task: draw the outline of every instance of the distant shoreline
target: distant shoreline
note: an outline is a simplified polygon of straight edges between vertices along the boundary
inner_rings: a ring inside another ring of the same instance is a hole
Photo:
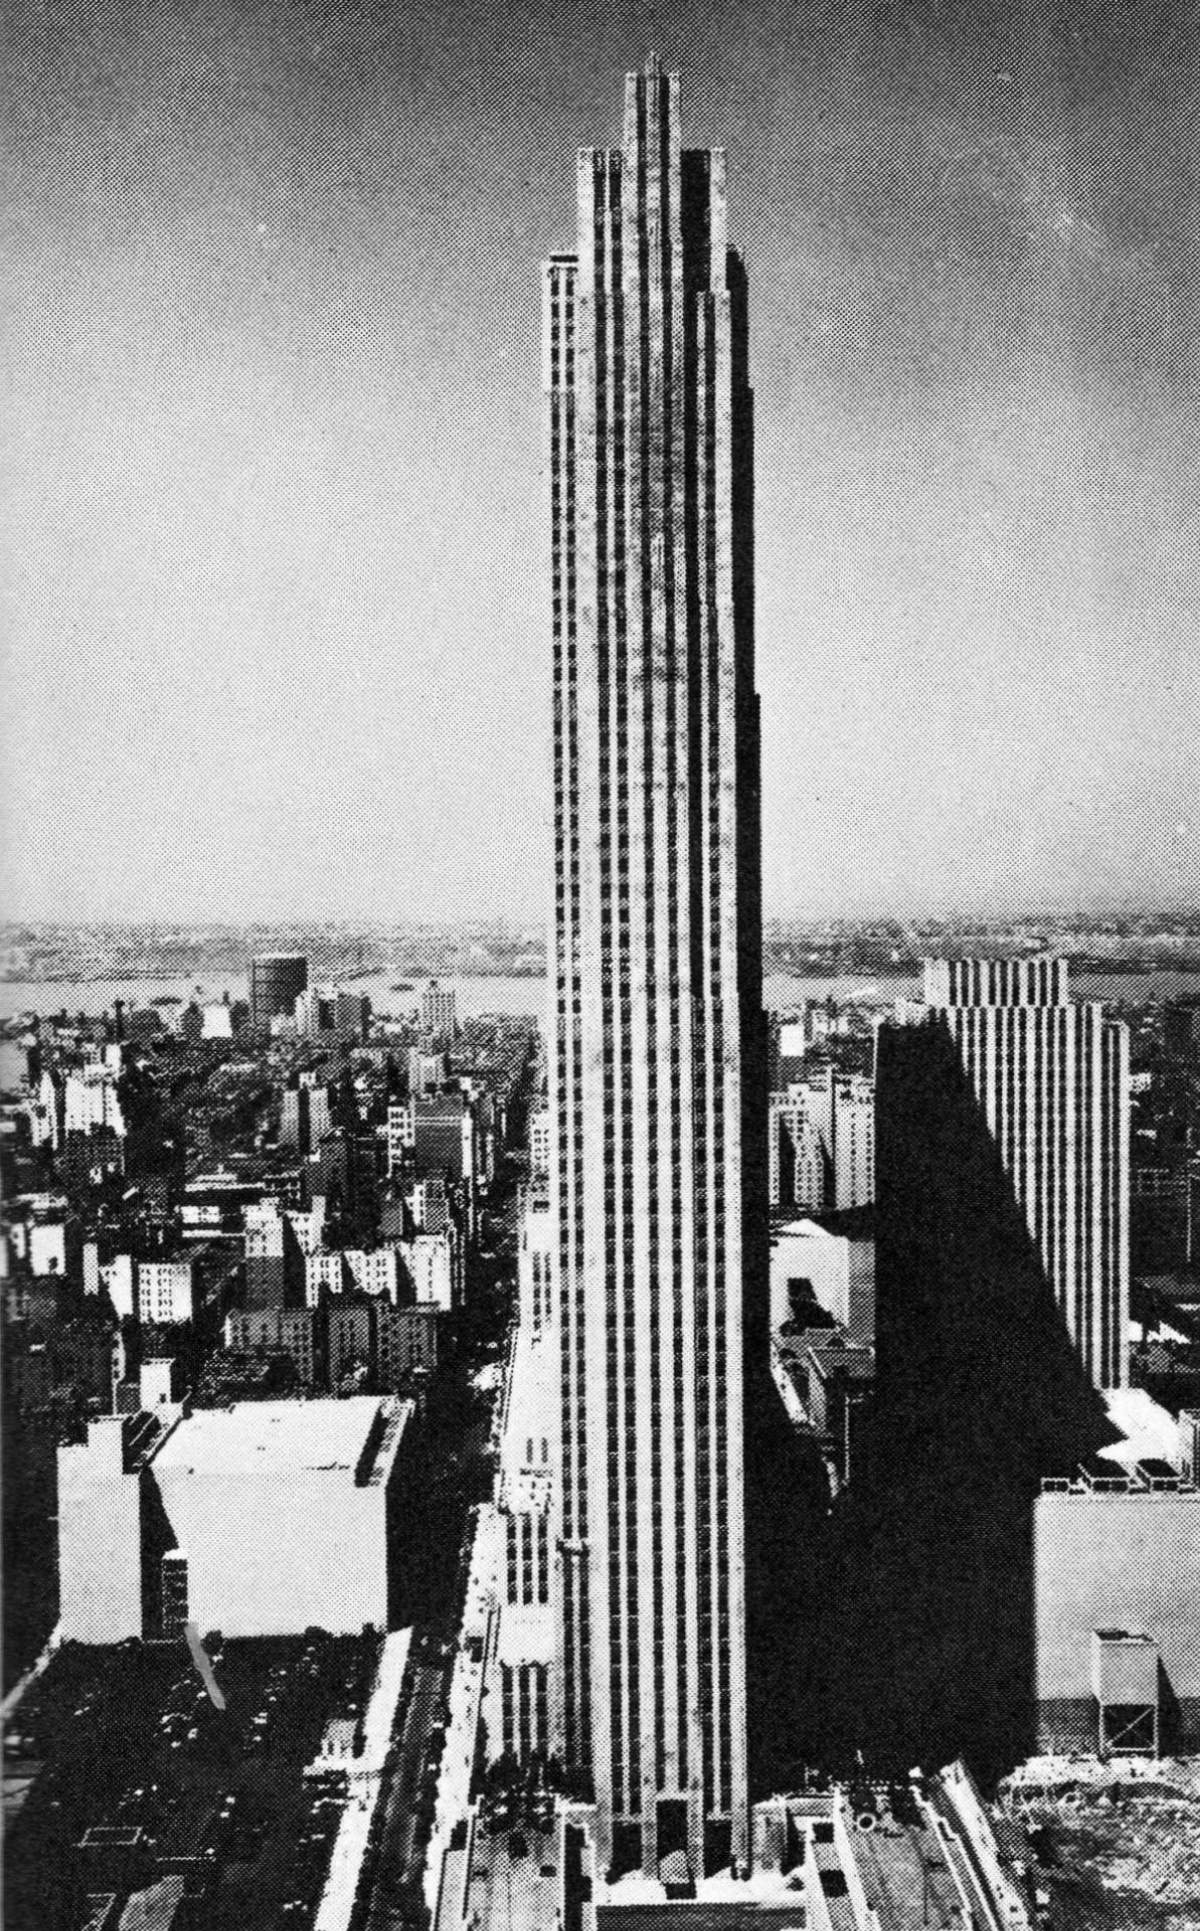
[[[0,984],[85,986],[94,984],[178,982],[193,976],[200,979],[241,974],[248,979],[248,961],[231,965],[204,961],[182,969],[159,967],[147,969],[126,968],[85,971],[58,969],[39,971],[0,969]],[[414,990],[427,979],[544,979],[546,967],[491,965],[472,962],[468,969],[445,963],[432,972],[428,966],[406,968],[412,975]],[[402,976],[406,967],[357,968],[340,972],[321,968],[320,976],[334,983],[345,983],[395,972]]]
[[[0,969],[0,985],[73,986],[173,983],[194,979],[199,983],[219,977],[249,976],[247,963],[230,965],[205,961],[180,970],[166,967],[79,971],[63,968],[41,971]],[[546,966],[485,965],[474,961],[467,969],[444,963],[436,968],[393,966],[342,971],[321,965],[317,977],[336,985],[397,974],[402,979],[408,974],[413,991],[431,977],[451,982],[460,978],[541,981],[548,975]],[[816,979],[834,978],[908,982],[920,977],[920,963],[878,963],[847,965],[841,962],[792,964],[765,959],[764,976]],[[1069,960],[1072,981],[1088,978],[1143,978],[1163,976],[1200,979],[1200,959],[1171,959],[1137,960],[1078,958],[1063,953]]]

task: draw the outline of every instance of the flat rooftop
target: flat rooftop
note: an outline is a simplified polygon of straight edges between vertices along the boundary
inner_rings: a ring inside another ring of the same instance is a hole
[[[1175,1417],[1152,1398],[1144,1389],[1130,1387],[1104,1393],[1104,1398],[1109,1421],[1123,1439],[1097,1451],[1102,1461],[1128,1468],[1140,1463],[1164,1461],[1177,1468],[1179,1463],[1179,1428]]]
[[[388,1424],[398,1419],[407,1420],[408,1406],[372,1396],[345,1399],[256,1401],[233,1404],[230,1408],[199,1410],[177,1423],[153,1459],[158,1473],[284,1477],[298,1471],[340,1471],[356,1476],[374,1433],[381,1443],[395,1433]]]

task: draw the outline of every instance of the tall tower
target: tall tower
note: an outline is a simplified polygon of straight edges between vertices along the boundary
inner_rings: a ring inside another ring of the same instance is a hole
[[[752,627],[752,402],[747,380],[745,274],[726,244],[725,154],[681,151],[679,80],[651,57],[644,73],[626,77],[624,147],[578,155],[578,253],[544,266],[543,366],[552,584],[555,878],[551,1060],[552,1161],[562,1398],[558,1591],[561,1750],[592,1781],[602,1856],[615,1868],[702,1870],[748,1859],[743,1476],[743,1299],[754,1274],[764,1191],[758,746]]]
[[[976,1103],[981,1128],[990,1138],[1074,1348],[1089,1379],[1098,1390],[1122,1387],[1128,1380],[1130,1118],[1128,1029],[1096,1004],[1070,1001],[1066,960],[1042,958],[1027,960],[930,960],[925,965],[925,1004],[953,1040]]]

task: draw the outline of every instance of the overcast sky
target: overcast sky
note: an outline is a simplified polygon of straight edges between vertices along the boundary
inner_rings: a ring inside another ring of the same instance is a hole
[[[539,482],[538,261],[573,241],[574,150],[619,140],[622,77],[653,45],[683,75],[685,142],[729,148],[734,235],[748,258],[758,433],[758,651],[764,714],[765,899],[772,913],[1200,900],[1200,31],[1192,4],[1086,7],[1077,0],[662,6],[217,0],[8,0],[2,39],[8,152],[3,245],[3,909],[9,916],[539,916],[545,899],[547,640]]]

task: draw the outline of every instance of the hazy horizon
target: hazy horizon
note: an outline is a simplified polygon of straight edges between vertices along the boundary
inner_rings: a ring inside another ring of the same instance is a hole
[[[201,910],[191,913],[65,918],[55,913],[39,918],[0,916],[0,937],[27,929],[37,932],[89,930],[93,931],[174,933],[199,928],[215,932],[373,935],[378,932],[396,936],[486,934],[515,939],[545,939],[545,920],[501,911],[488,915],[449,914],[445,916],[409,919],[366,913],[306,918],[293,915],[208,915]],[[1151,904],[1133,898],[1075,905],[1031,903],[1002,911],[982,905],[869,906],[820,914],[764,907],[763,926],[824,930],[841,926],[959,924],[975,929],[1002,928],[1045,921],[1085,929],[1088,919],[1145,922],[1156,918],[1200,924],[1200,903],[1187,902]]]
[[[4,242],[5,550],[0,902],[12,922],[543,919],[549,853],[548,628],[541,562],[539,261],[573,241],[575,149],[619,140],[622,77],[653,45],[682,76],[685,140],[729,149],[732,239],[747,255],[757,428],[758,678],[763,707],[765,907],[774,918],[1004,915],[1031,907],[1174,909],[1200,900],[1196,687],[1200,600],[1200,26],[1168,4],[1062,10],[1044,0],[957,14],[930,0],[892,14],[871,4],[618,5],[568,25],[542,0],[521,0],[501,16],[473,0],[423,10],[352,0],[331,19],[319,0],[101,0],[89,10],[12,0],[0,51],[9,113]]]

